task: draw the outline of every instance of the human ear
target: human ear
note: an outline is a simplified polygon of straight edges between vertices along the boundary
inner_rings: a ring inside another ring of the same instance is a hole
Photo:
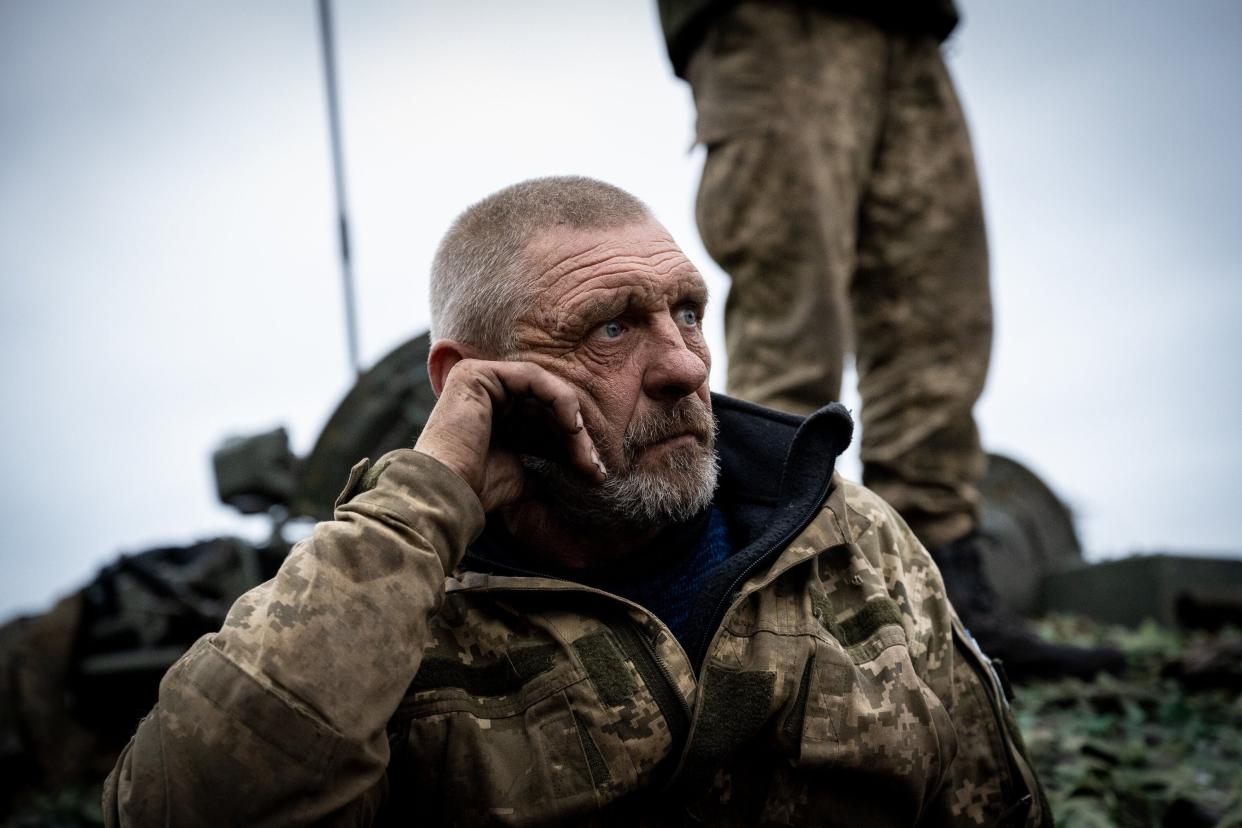
[[[463,359],[480,358],[482,352],[468,344],[452,340],[437,340],[431,347],[428,358],[427,368],[433,391],[437,398],[440,396],[452,368]]]

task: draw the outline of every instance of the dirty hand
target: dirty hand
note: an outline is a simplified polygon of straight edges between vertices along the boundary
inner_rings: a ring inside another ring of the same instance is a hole
[[[479,497],[485,513],[520,498],[527,483],[519,457],[520,452],[567,460],[569,465],[581,471],[587,481],[597,483],[603,480],[607,472],[582,421],[578,396],[573,387],[535,364],[524,362],[505,362],[465,359],[452,366],[441,394],[414,448],[440,461],[464,479]]]

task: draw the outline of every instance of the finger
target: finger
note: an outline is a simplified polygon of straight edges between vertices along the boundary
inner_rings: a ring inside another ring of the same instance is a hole
[[[516,396],[529,397],[550,408],[557,423],[567,432],[575,433],[584,429],[577,392],[568,382],[531,363],[498,363],[497,374],[508,390]]]
[[[607,475],[607,471],[583,422],[578,395],[573,386],[536,365],[529,363],[504,363],[497,365],[496,374],[510,394],[534,399],[550,409],[554,420],[568,436],[568,452],[570,461],[591,478],[601,480]]]
[[[607,470],[587,430],[583,428],[569,435],[570,449],[571,458],[574,464],[591,478],[599,482],[607,477]]]

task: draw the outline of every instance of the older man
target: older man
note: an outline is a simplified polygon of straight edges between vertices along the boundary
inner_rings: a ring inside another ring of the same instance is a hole
[[[156,708],[144,719],[105,787],[105,813],[111,824],[244,825],[339,824],[866,824],[1044,824],[1047,813],[988,663],[962,632],[928,556],[890,506],[832,472],[834,458],[850,441],[850,418],[836,405],[804,419],[707,393],[709,355],[700,324],[707,294],[699,273],[641,202],[609,185],[583,178],[548,178],[511,186],[465,211],[442,241],[433,272],[434,343],[428,366],[439,400],[416,446],[354,467],[334,517],[295,549],[274,580],[238,599],[220,633],[201,639],[165,677]]]

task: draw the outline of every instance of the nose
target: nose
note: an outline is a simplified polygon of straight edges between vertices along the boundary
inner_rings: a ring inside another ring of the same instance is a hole
[[[659,325],[644,355],[643,388],[646,395],[656,400],[675,401],[694,393],[707,381],[709,366],[705,359],[706,349],[700,354],[688,347],[681,331],[670,317],[665,324]]]

